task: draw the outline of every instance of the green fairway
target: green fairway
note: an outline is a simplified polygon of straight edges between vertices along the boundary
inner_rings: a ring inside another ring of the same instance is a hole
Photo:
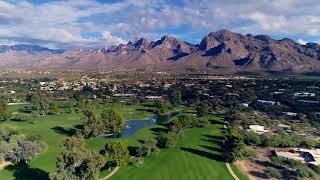
[[[221,160],[220,153],[220,146],[222,138],[223,125],[218,123],[205,128],[198,128],[186,130],[183,136],[178,142],[177,147],[170,149],[162,149],[160,154],[146,158],[143,165],[137,168],[129,165],[120,169],[112,179],[188,179],[193,180],[218,179],[232,179],[225,165]],[[30,121],[22,122],[8,121],[0,123],[16,129],[19,133],[27,135],[40,135],[41,140],[48,144],[48,149],[46,152],[39,154],[36,158],[29,162],[27,167],[14,166],[10,166],[0,171],[0,179],[10,180],[13,179],[42,179],[48,176],[48,174],[55,171],[57,154],[61,151],[60,144],[64,138],[73,134],[77,131],[82,122],[80,113],[64,113],[59,115],[50,115],[37,117]],[[123,114],[126,119],[145,119],[152,114],[152,107],[139,104],[137,105],[127,105],[120,103],[99,104],[98,110],[104,107],[113,107]],[[111,139],[124,142],[129,146],[136,146],[140,144],[139,140],[150,138],[155,138],[157,130],[163,128],[163,126],[158,125],[147,128],[141,130],[132,136],[127,138]],[[108,139],[101,139],[95,138],[87,140],[87,147],[98,151],[102,149]],[[17,112],[25,106],[10,106],[10,112]],[[101,176],[105,175],[109,172],[101,172]],[[189,109],[185,107],[179,107],[179,109]]]
[[[111,179],[118,180],[128,179],[132,180],[136,179],[169,180],[183,179],[186,180],[201,180],[224,179],[232,179],[224,163],[221,159],[221,152],[220,145],[222,142],[222,132],[223,125],[219,124],[220,125],[212,125],[206,128],[198,128],[186,130],[181,140],[178,142],[177,147],[169,149],[162,149],[160,154],[151,156],[150,158],[146,158],[143,165],[140,167],[127,166],[120,169]]]
[[[0,171],[0,179],[8,180],[13,179],[18,176],[20,177],[26,175],[26,176],[30,173],[38,173],[42,175],[41,177],[45,176],[48,173],[54,172],[56,167],[56,159],[57,155],[60,151],[60,144],[64,138],[73,134],[77,131],[78,126],[82,123],[81,116],[79,113],[70,113],[68,114],[64,113],[59,115],[53,115],[41,116],[37,117],[30,121],[23,122],[19,122],[11,121],[1,122],[1,124],[4,124],[16,130],[20,133],[26,135],[39,135],[42,141],[45,141],[48,145],[48,150],[45,152],[40,154],[34,159],[28,163],[29,167],[24,168],[22,172],[18,171],[14,168],[6,168]],[[152,110],[149,106],[145,106],[140,104],[136,105],[126,105],[122,103],[108,103],[104,104],[98,104],[98,110],[105,108],[113,108],[118,110],[123,115],[125,119],[146,119],[148,115],[152,114]],[[102,148],[105,143],[106,139],[98,139],[90,148],[98,150]],[[9,111],[13,113],[14,112],[19,112],[27,105],[19,105],[17,106],[9,106]]]

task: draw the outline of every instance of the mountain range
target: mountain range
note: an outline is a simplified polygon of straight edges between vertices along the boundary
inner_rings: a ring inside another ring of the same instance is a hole
[[[265,35],[244,35],[225,30],[221,30],[216,32],[212,32],[203,38],[199,44],[193,44],[183,41],[171,36],[163,36],[160,40],[154,41],[150,41],[144,38],[138,39],[128,43],[101,49],[91,50],[54,50],[37,46],[31,45],[0,46],[0,69],[6,69],[10,68],[19,69],[33,69],[74,70],[110,70],[117,69],[136,70],[159,71],[195,71],[193,72],[206,71],[221,73],[256,72],[274,72],[297,73],[320,72],[320,45],[316,43],[309,43],[302,45],[288,38],[277,40],[271,38]]]

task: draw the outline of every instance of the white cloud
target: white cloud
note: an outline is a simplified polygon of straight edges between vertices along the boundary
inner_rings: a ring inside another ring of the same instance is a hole
[[[119,2],[103,4],[94,0],[84,0],[54,1],[40,4],[40,5],[33,4],[26,0],[12,1],[8,1],[0,0],[0,40],[11,40],[10,41],[37,43],[37,39],[40,43],[61,45],[65,47],[79,46],[94,47],[106,44],[110,44],[125,43],[124,39],[129,39],[134,36],[144,36],[155,38],[168,33],[173,33],[167,29],[181,28],[179,34],[194,34],[195,32],[203,34],[220,29],[228,29],[242,33],[267,34],[283,37],[289,36],[302,39],[320,39],[320,3],[316,0],[303,1],[299,0],[226,0],[222,1],[218,0],[183,0],[179,1],[157,0],[147,0],[143,1],[129,0],[124,0]],[[89,39],[82,36],[87,32],[100,32],[103,38]]]
[[[249,19],[255,21],[255,22],[262,30],[272,32],[281,32],[285,31],[288,25],[287,26],[287,21],[285,17],[281,16],[273,16],[267,15],[263,13],[259,12],[254,12],[254,13],[247,15],[243,16],[244,19]]]
[[[117,37],[112,35],[111,32],[107,31],[104,31],[102,34],[102,40],[104,40],[106,45],[122,44],[126,44],[127,42],[121,38]]]
[[[298,39],[297,42],[302,45],[304,45],[308,43],[302,39]]]

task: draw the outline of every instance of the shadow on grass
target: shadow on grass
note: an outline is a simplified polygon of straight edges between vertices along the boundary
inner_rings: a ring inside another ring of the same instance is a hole
[[[219,141],[223,141],[223,137],[222,136],[212,135],[208,135],[205,134],[201,135],[207,138],[212,139]]]
[[[181,150],[188,152],[204,157],[214,160],[222,162],[224,162],[224,160],[222,156],[220,155],[215,154],[208,152],[196,149],[191,148],[181,147]]]
[[[84,125],[80,124],[76,124],[78,125],[74,125],[74,128],[78,130],[83,130],[84,129]]]
[[[152,108],[156,108],[157,107],[156,104],[152,103],[153,104],[141,104],[145,107]]]
[[[224,125],[224,122],[222,120],[210,119],[209,118],[210,123],[214,125]]]
[[[57,133],[69,136],[72,136],[76,134],[77,130],[73,128],[66,128],[58,126],[54,126],[56,127],[50,128],[52,129]]]
[[[166,132],[167,134],[168,130],[166,127],[154,127],[156,128],[152,128],[150,129],[154,135],[157,135],[161,132]]]
[[[5,169],[13,173],[14,176],[16,180],[49,180],[49,178],[48,173],[40,169],[36,168],[31,168],[28,164],[24,163],[19,163],[19,164],[7,166]]]
[[[29,113],[29,114],[33,112],[31,111],[37,110],[35,108],[25,107],[23,108],[19,108],[17,111],[21,113]]]
[[[221,148],[208,146],[204,145],[200,145],[200,147],[202,147],[211,151],[217,152],[218,153],[222,153],[223,152]]]
[[[143,112],[149,112],[155,114],[156,114],[156,111],[154,109],[148,108],[138,108],[135,110]]]

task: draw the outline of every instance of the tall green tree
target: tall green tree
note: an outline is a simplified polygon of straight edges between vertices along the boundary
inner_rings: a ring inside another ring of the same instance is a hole
[[[105,161],[104,157],[93,151],[88,150],[84,148],[85,142],[83,138],[75,137],[67,137],[62,144],[63,150],[58,156],[57,159],[57,172],[51,175],[51,180],[95,180],[99,178],[100,169],[104,166]]]
[[[169,106],[166,102],[162,101],[157,101],[155,104],[155,105],[157,108],[157,114],[162,114],[166,113],[169,109]]]
[[[8,114],[7,107],[8,106],[6,102],[2,100],[0,100],[0,120],[7,120],[9,119],[11,114],[9,112]]]
[[[49,107],[51,115],[52,114],[59,114],[59,110],[60,111],[58,104],[57,106],[57,103],[51,102],[50,104],[49,102]]]
[[[193,125],[194,120],[195,122],[195,117],[190,115],[184,114],[182,114],[174,118],[170,124],[170,131],[175,132],[179,132],[184,129],[187,128],[191,128]]]
[[[235,127],[229,127],[227,130],[224,141],[223,146],[224,157],[227,163],[228,162],[234,162],[238,160],[240,160],[246,157],[247,153],[245,148],[246,146],[244,142],[244,140],[241,134],[237,128]]]
[[[83,123],[84,127],[83,132],[85,137],[88,138],[96,137],[97,136],[103,134],[105,130],[104,129],[103,123],[100,119],[96,117],[95,112],[95,110],[96,109],[87,107],[88,108],[83,109],[83,113],[85,117],[84,124]]]
[[[197,114],[200,118],[201,117],[208,115],[209,111],[209,107],[207,103],[202,103],[196,108]]]
[[[125,165],[129,162],[130,158],[128,149],[126,144],[123,143],[118,141],[108,141],[105,146],[104,150],[101,151],[101,154],[104,155],[107,161],[107,164],[105,164],[109,167],[123,166]]]
[[[27,101],[31,103],[32,103],[33,107],[39,111],[40,111],[41,114],[44,115],[47,113],[48,109],[48,101],[45,95],[46,94],[40,93],[42,92],[38,92],[27,96]]]
[[[180,91],[177,89],[173,89],[169,95],[170,103],[171,101],[172,106],[176,107],[182,103],[181,96],[181,91]]]
[[[100,118],[103,124],[103,129],[104,127],[105,133],[107,133],[120,134],[123,129],[125,125],[125,123],[123,118],[120,113],[113,109],[106,109],[102,111]]]

